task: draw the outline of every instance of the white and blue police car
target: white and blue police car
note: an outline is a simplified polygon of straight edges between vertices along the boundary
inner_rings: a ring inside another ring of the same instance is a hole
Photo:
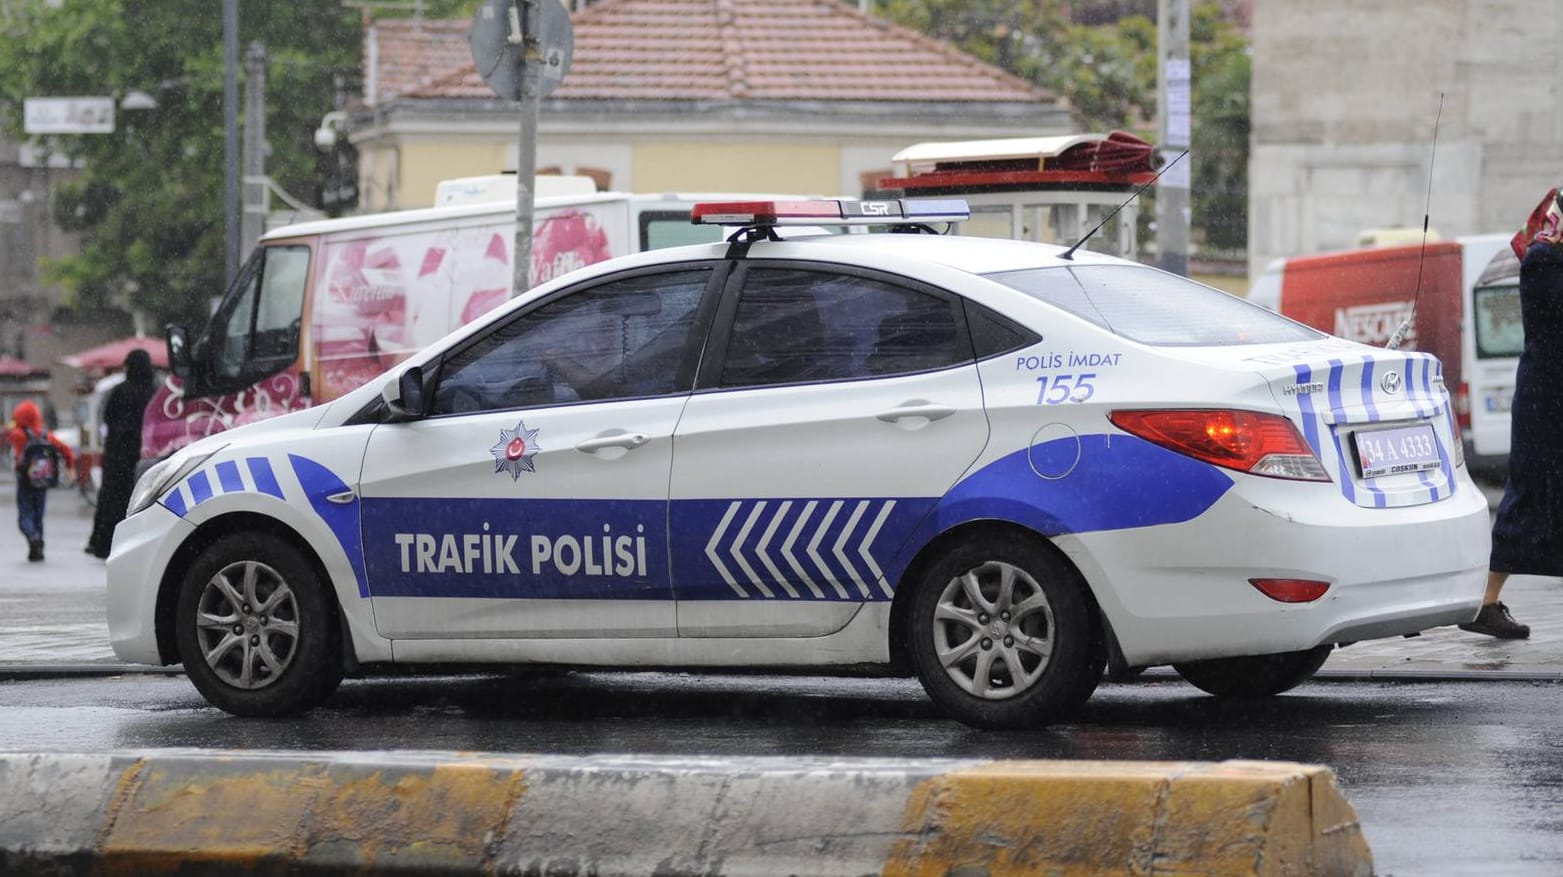
[[[1181,277],[1077,247],[909,232],[965,217],[963,201],[806,202],[700,204],[694,221],[738,227],[727,243],[653,251],[596,264],[539,287],[467,325],[366,386],[329,404],[204,438],[161,462],[141,479],[107,568],[113,650],[124,661],[182,665],[209,702],[241,716],[301,712],[327,699],[343,678],[380,665],[548,664],[604,667],[910,671],[954,718],[979,727],[1030,727],[1060,718],[1091,696],[1109,662],[1123,669],[1170,664],[1193,685],[1218,696],[1270,696],[1308,680],[1335,645],[1471,621],[1481,604],[1489,542],[1487,503],[1468,477],[1439,361],[1423,353],[1380,350],[1335,338]],[[778,226],[875,223],[893,231],[790,237]]]

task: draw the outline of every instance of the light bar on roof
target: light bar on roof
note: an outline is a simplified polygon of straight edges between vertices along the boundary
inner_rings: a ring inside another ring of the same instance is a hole
[[[860,201],[826,200],[713,202],[694,204],[690,220],[695,224],[737,226],[912,224],[936,222],[958,222],[968,220],[970,213],[967,202],[963,199],[915,199],[911,200],[868,200]]]

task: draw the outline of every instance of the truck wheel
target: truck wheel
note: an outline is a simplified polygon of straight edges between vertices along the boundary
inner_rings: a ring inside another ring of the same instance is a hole
[[[932,563],[914,585],[908,628],[913,666],[927,694],[962,723],[981,728],[1030,728],[1053,722],[1089,698],[1101,676],[1103,655],[1097,646],[1083,580],[1064,560],[1029,540],[1009,534],[991,534],[963,542]]]
[[[270,716],[301,713],[320,703],[336,689],[343,675],[340,635],[334,604],[310,563],[297,548],[274,535],[250,532],[226,535],[204,550],[191,566],[180,588],[175,625],[176,642],[186,674],[207,701],[229,713],[244,716]]]
[[[1267,697],[1287,691],[1310,679],[1324,663],[1333,649],[1333,645],[1325,644],[1311,649],[1273,654],[1176,663],[1172,666],[1185,680],[1202,690],[1218,697]]]

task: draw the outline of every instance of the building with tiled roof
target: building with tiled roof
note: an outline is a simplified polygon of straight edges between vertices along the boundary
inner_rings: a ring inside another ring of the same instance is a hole
[[[603,186],[628,191],[781,191],[855,195],[889,168],[891,154],[921,141],[1057,134],[1074,130],[1067,109],[1044,90],[928,37],[860,13],[840,0],[602,0],[573,15],[573,63],[566,78],[543,103],[538,131],[538,167],[594,175]],[[350,137],[359,149],[364,210],[431,204],[438,180],[514,170],[518,135],[516,103],[499,99],[480,78],[467,45],[468,22],[397,20],[378,21],[365,30],[363,106],[352,114]]]

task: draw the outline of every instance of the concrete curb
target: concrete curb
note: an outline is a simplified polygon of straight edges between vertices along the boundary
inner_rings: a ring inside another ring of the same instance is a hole
[[[109,662],[41,662],[37,663],[0,663],[0,681],[22,681],[42,679],[73,678],[90,678],[135,675],[184,675],[180,665],[158,666]]]
[[[212,754],[190,750],[107,754],[0,754],[0,874],[209,873],[376,874],[843,875],[1201,874],[1210,877],[1368,877],[1372,856],[1355,815],[1326,767],[1277,762],[911,761],[463,755],[454,753]]]

